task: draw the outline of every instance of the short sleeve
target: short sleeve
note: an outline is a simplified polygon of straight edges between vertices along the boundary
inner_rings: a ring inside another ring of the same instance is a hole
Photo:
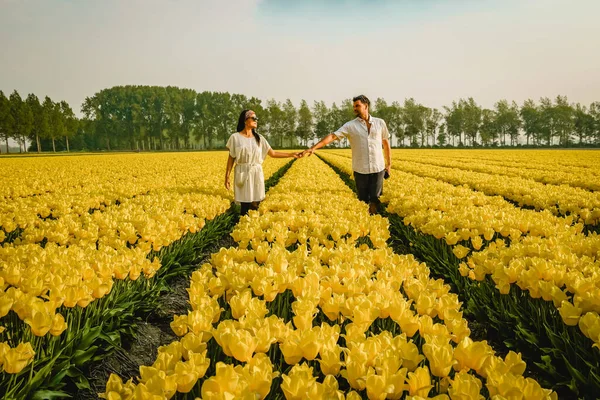
[[[236,158],[236,142],[234,138],[234,135],[231,135],[227,142],[226,147],[228,150],[229,148],[229,153],[232,158]]]
[[[383,119],[382,122],[382,136],[381,134],[382,140],[389,140],[390,138],[390,136],[386,122]]]
[[[265,137],[261,135],[260,137],[261,153],[262,157],[262,161],[264,161],[266,158],[268,154],[268,153],[272,148],[268,142],[265,138]]]
[[[350,122],[348,122],[346,123],[336,131],[335,130],[334,135],[341,139],[342,138],[346,137],[349,132],[350,124]]]

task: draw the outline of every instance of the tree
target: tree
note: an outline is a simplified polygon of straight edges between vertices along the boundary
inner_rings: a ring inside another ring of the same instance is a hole
[[[559,144],[565,147],[568,147],[572,141],[572,135],[574,128],[574,108],[569,104],[566,96],[560,96],[560,95],[555,98],[554,113],[555,131],[559,137]]]
[[[300,140],[301,144],[303,142],[305,146],[308,146],[308,141],[314,138],[313,119],[312,113],[305,100],[301,100],[300,107],[298,111],[298,124],[296,128],[296,135]]]
[[[435,146],[437,133],[439,128],[442,117],[442,115],[439,110],[434,108],[429,110],[427,114],[425,122],[427,135],[427,142],[429,142],[429,138],[431,138],[433,147]]]
[[[35,141],[36,145],[37,152],[40,153],[41,151],[40,137],[45,137],[49,128],[46,116],[41,105],[37,96],[33,94],[29,94],[26,101],[33,114],[33,125],[31,133],[31,139]]]
[[[524,102],[524,103],[520,110],[520,116],[522,120],[523,124],[523,129],[525,133],[526,139],[526,144],[529,145],[532,138],[536,144],[540,144],[542,128],[541,127],[541,116],[540,111],[533,100],[529,99]]]
[[[405,128],[404,129],[406,135],[410,140],[411,146],[417,146],[417,139],[420,135],[425,135],[425,121],[428,110],[428,108],[418,103],[412,98],[408,99],[405,99],[403,110],[403,119]],[[423,136],[421,138],[421,143],[423,143]]]
[[[268,133],[270,139],[273,143],[277,142],[279,147],[283,146],[284,133],[285,125],[285,115],[280,103],[273,99],[267,100],[265,112],[267,116],[265,123]]]
[[[53,103],[53,107],[50,115],[51,127],[50,135],[52,142],[53,152],[56,152],[55,140],[60,137],[66,136],[66,131],[65,118],[63,114],[61,104],[59,103]]]
[[[74,137],[77,133],[78,125],[78,121],[71,108],[66,101],[60,101],[60,110],[62,115],[63,127],[64,125],[63,133],[65,140],[67,152],[71,151],[70,150],[69,143],[69,138]]]
[[[331,119],[329,116],[330,112],[327,106],[324,101],[315,101],[313,107],[313,112],[315,125],[314,132],[316,137],[320,139],[333,132],[334,128],[333,128]]]
[[[11,113],[10,100],[6,97],[2,91],[0,91],[0,138],[6,142],[6,149],[8,154],[9,152],[8,141],[11,136],[11,130],[14,123],[13,118]],[[1,148],[0,153],[1,155]]]
[[[10,96],[9,100],[10,104],[10,112],[12,116],[12,123],[9,127],[10,136],[19,142],[20,153],[26,145],[26,138],[30,135],[33,128],[33,112],[27,103],[22,100],[18,92],[15,90]],[[8,148],[8,140],[7,142],[7,150]]]
[[[596,145],[600,145],[600,102],[593,102],[589,108],[589,114],[591,118],[592,130],[592,142],[596,144]]]
[[[494,111],[489,109],[483,109],[481,114],[481,118],[480,133],[482,144],[485,146],[489,146],[493,144],[496,144],[496,140],[498,136],[498,130],[496,120],[496,115]]]
[[[444,146],[446,143],[447,138],[446,131],[446,125],[444,124],[442,124],[439,129],[439,135],[438,133],[437,139],[439,146]]]
[[[552,143],[552,140],[554,136],[555,128],[555,121],[554,108],[552,102],[549,98],[545,97],[540,99],[540,121],[539,125],[540,133],[540,141],[544,139],[549,147]]]
[[[286,101],[283,105],[282,109],[283,113],[282,134],[284,138],[288,139],[288,146],[294,146],[294,136],[296,131],[296,127],[298,122],[298,112],[294,106],[290,99],[286,99]]]
[[[467,100],[459,100],[459,107],[462,108],[463,120],[463,129],[465,136],[471,140],[471,145],[475,147],[477,139],[481,122],[481,107],[478,106],[472,97]]]
[[[446,133],[448,136],[452,137],[453,143],[454,146],[454,140],[457,136],[459,139],[459,146],[462,146],[463,144],[462,138],[464,122],[463,110],[459,103],[453,100],[451,107],[444,106],[446,113],[444,116]]]
[[[496,112],[496,125],[500,134],[502,135],[502,145],[506,145],[506,135],[509,135],[511,141],[511,145],[514,145],[518,137],[520,126],[521,128],[521,121],[519,115],[519,107],[514,101],[509,105],[508,100],[501,100],[495,104]]]

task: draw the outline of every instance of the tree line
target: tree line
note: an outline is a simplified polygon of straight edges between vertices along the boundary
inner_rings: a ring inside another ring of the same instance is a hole
[[[211,149],[223,148],[230,134],[234,131],[240,111],[244,109],[253,109],[259,117],[259,130],[276,148],[306,146],[311,140],[327,135],[354,117],[351,98],[330,106],[321,101],[315,101],[311,106],[303,99],[297,107],[288,99],[282,102],[271,99],[264,102],[257,98],[225,92],[200,92],[176,87],[140,86],[118,86],[102,90],[84,100],[81,109],[83,117],[78,119],[65,101],[55,102],[47,96],[41,104],[35,94],[29,94],[24,101],[16,90],[7,98],[0,90],[0,140],[7,142],[11,138],[18,142],[22,151],[27,151],[26,143],[30,142],[29,150],[147,150]],[[600,102],[593,102],[589,106],[570,103],[566,96],[558,96],[554,99],[542,98],[537,102],[530,99],[519,105],[515,101],[500,100],[491,108],[482,107],[472,98],[460,99],[441,109],[427,107],[409,98],[402,103],[396,101],[389,103],[380,97],[371,103],[371,113],[387,122],[393,145],[408,147],[438,147],[559,146],[600,146]]]
[[[46,95],[42,103],[35,94],[29,94],[24,101],[16,90],[7,98],[0,90],[0,140],[5,141],[7,153],[9,149],[9,139],[14,139],[18,144],[21,152],[27,151],[26,145],[28,141],[32,143],[32,147],[38,152],[42,152],[42,141],[48,142],[54,152],[58,141],[69,152],[69,139],[77,135],[79,122],[72,109],[66,101],[55,102]]]

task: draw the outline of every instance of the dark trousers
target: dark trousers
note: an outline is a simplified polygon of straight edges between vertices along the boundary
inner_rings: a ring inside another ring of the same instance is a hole
[[[354,176],[359,200],[368,203],[380,203],[379,198],[382,193],[384,176],[385,170],[377,173],[363,174],[354,171]]]

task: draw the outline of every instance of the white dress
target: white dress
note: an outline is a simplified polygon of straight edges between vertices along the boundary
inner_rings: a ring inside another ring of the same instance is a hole
[[[247,202],[255,202],[262,201],[265,197],[264,174],[263,175],[262,163],[266,158],[271,147],[265,138],[259,134],[260,141],[260,145],[258,145],[254,136],[248,138],[237,132],[231,135],[226,145],[232,158],[235,160],[234,179],[234,199],[236,203]]]

